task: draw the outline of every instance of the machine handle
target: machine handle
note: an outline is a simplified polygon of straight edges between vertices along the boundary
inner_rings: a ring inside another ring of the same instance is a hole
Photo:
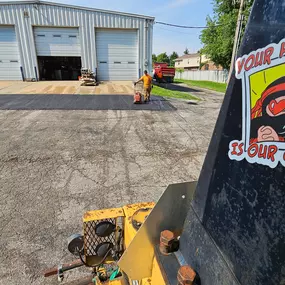
[[[79,267],[83,266],[83,264],[81,260],[79,259],[71,263],[65,264],[64,264],[61,266],[60,267],[62,272],[68,271],[73,269]],[[59,267],[54,267],[49,269],[44,272],[44,277],[48,277],[53,275],[57,275],[59,272]]]
[[[47,277],[55,275],[58,273],[58,268],[56,267],[49,269],[44,272],[44,277]]]

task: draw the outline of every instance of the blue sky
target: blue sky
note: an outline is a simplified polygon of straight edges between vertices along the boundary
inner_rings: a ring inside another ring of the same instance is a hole
[[[153,16],[159,21],[184,25],[197,26],[204,26],[206,22],[206,15],[212,15],[212,0],[152,0],[148,1],[126,0],[95,0],[83,2],[78,0],[60,0],[56,1],[46,0],[52,2],[59,2],[74,5],[82,6],[82,5],[96,8],[134,13]],[[187,45],[190,52],[196,52],[201,46],[199,38],[200,30],[179,29],[156,24],[154,28],[154,35],[153,52],[157,54],[164,52],[170,53],[173,51],[177,51],[181,56]]]

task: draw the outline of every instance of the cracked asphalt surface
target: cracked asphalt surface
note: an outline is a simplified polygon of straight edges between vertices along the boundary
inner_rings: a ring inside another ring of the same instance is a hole
[[[41,272],[45,269],[74,259],[68,252],[66,246],[66,238],[73,233],[82,232],[82,216],[85,211],[95,209],[121,206],[128,203],[148,201],[157,201],[168,184],[196,180],[199,174],[221,104],[223,96],[218,94],[212,95],[201,92],[199,96],[203,99],[197,106],[178,100],[170,100],[176,111],[137,111],[115,110],[98,111],[82,110],[71,111],[55,110],[0,110],[1,129],[0,134],[1,145],[0,150],[1,209],[0,228],[0,284],[29,284],[44,285],[58,284],[56,277],[44,279]],[[87,270],[75,270],[65,275],[67,283]]]

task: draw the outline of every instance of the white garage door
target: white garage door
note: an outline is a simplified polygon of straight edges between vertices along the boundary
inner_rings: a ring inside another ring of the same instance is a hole
[[[137,31],[135,30],[96,29],[96,44],[97,58],[98,80],[133,80],[137,79],[138,73],[138,46]]]
[[[18,45],[15,32],[14,27],[0,27],[0,80],[22,80],[20,68],[20,59]]]
[[[79,35],[79,30],[76,28],[54,28],[38,27],[34,27],[34,33],[37,56],[57,56],[61,57],[72,56],[81,56],[80,40]]]

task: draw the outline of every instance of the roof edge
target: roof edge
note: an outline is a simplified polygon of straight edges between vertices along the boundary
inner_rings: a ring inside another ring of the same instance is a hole
[[[140,18],[147,19],[154,21],[155,17],[137,14],[128,13],[117,11],[108,10],[100,9],[90,7],[71,5],[62,3],[54,2],[42,1],[38,1],[36,0],[32,1],[26,0],[28,1],[2,1],[0,2],[0,6],[3,5],[12,5],[39,4],[46,5],[63,7],[68,8],[84,10],[89,11],[106,13],[113,14],[117,14],[125,16]]]
[[[186,54],[179,57],[174,60],[176,61],[181,60],[189,58],[195,58],[197,56],[201,56],[201,54],[199,53],[193,53],[189,54]]]

